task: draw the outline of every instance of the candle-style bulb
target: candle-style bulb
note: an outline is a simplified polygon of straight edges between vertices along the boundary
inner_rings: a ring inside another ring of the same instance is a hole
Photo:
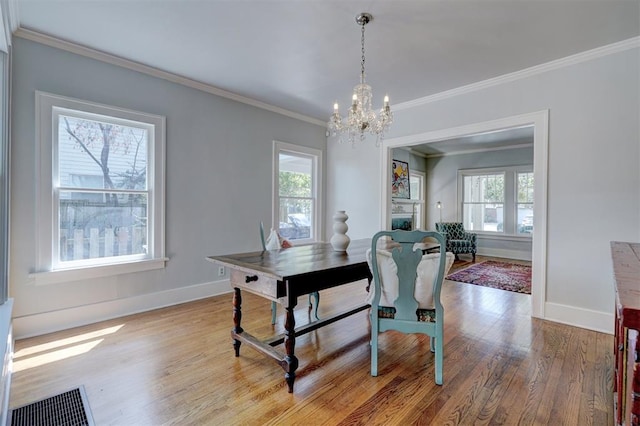
[[[353,105],[356,105],[358,100],[357,96],[358,95],[354,93],[352,97],[352,101]]]
[[[385,108],[387,106],[389,106],[389,96],[387,95],[385,95],[384,100],[384,104]]]
[[[336,112],[337,113],[339,109],[338,103],[336,103],[338,102],[334,103],[334,112]]]

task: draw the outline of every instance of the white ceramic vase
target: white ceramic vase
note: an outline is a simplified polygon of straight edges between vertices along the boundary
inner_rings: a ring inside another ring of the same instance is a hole
[[[348,216],[344,211],[337,211],[333,216],[334,223],[333,224],[333,229],[334,233],[330,240],[330,242],[334,250],[338,252],[346,252],[348,246],[350,242],[350,238],[345,234],[348,230],[348,226],[346,223]]]

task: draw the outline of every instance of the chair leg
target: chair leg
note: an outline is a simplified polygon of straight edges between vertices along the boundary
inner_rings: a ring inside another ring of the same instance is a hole
[[[472,262],[475,263],[476,259],[476,254],[474,253],[472,253]]]
[[[314,312],[314,316],[316,320],[319,320],[318,313],[319,301],[320,297],[319,292],[314,292],[309,294],[308,299],[309,313],[310,315],[313,308]],[[312,302],[312,296],[315,300],[315,306]]]
[[[374,312],[373,307],[370,314],[371,324],[371,339],[370,343],[371,349],[371,376],[377,377],[378,373],[378,323],[377,312]]]
[[[273,325],[276,323],[277,309],[277,303],[273,301],[271,303],[272,321],[271,319],[272,326]]]
[[[435,357],[434,364],[435,370],[435,382],[438,386],[443,384],[443,327],[441,323],[436,327],[435,346]]]

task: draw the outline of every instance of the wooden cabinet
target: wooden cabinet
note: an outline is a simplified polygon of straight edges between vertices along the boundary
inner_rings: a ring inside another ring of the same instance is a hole
[[[640,243],[616,242],[611,242],[611,250],[615,282],[616,301],[615,324],[615,366],[614,389],[615,419],[616,425],[640,425],[640,341],[638,337],[640,329]]]

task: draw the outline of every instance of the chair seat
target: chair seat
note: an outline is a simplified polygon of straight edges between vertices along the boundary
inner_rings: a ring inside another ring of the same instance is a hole
[[[416,314],[417,320],[421,322],[436,322],[436,313],[435,309],[417,309]],[[396,308],[392,307],[380,306],[378,308],[378,318],[384,318],[393,319],[395,316]]]

